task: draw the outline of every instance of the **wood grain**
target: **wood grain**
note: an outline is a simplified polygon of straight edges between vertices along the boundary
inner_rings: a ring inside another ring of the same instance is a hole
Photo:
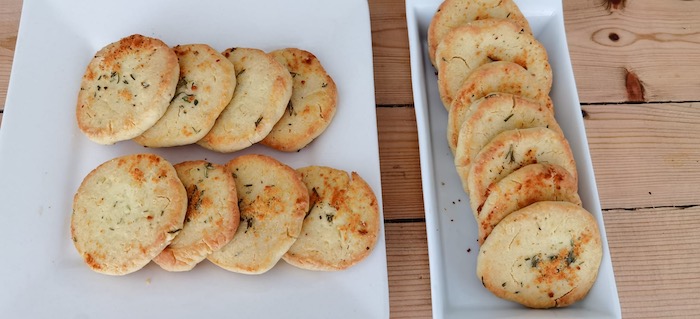
[[[583,107],[586,113],[585,124],[600,196],[602,208],[629,208],[661,206],[678,206],[700,204],[700,144],[700,103],[666,103],[660,104],[619,105],[592,105]]]
[[[623,210],[606,211],[604,217],[623,315],[626,318],[700,318],[700,302],[696,299],[700,290],[700,254],[696,254],[700,247],[700,236],[697,231],[700,226],[700,206],[683,209],[674,208]]]
[[[11,68],[17,37],[22,0],[4,0],[0,6],[0,110],[4,109]]]
[[[415,115],[413,107],[377,107],[377,114],[379,141],[380,163],[382,182],[382,191],[385,219],[407,219],[424,218],[423,199],[422,194],[420,164]]]
[[[390,297],[391,318],[430,318],[432,310],[431,303],[429,265],[427,250],[427,239],[425,223],[390,223],[385,224]]]
[[[583,0],[564,0],[565,23],[572,62],[581,101],[585,103],[601,103],[636,101],[700,101],[700,79],[697,75],[700,71],[700,21],[697,14],[700,10],[700,1],[670,0],[666,1],[648,0],[619,1]],[[605,3],[620,3],[613,6]]]
[[[405,10],[405,4],[403,0],[370,0],[369,4],[371,20],[374,65],[375,87],[375,95],[376,103],[380,105],[413,104],[407,30]]]

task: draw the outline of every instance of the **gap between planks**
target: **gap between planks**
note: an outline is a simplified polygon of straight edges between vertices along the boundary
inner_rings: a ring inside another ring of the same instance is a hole
[[[637,102],[613,102],[615,103],[607,102],[598,102],[580,103],[581,107],[585,106],[606,105],[616,105],[627,104],[631,105],[648,104],[659,104],[682,103],[700,103],[700,101],[695,101],[690,100],[686,101],[647,101],[641,102],[643,101]]]
[[[700,204],[692,204],[688,205],[681,205],[659,206],[638,207],[628,208],[608,208],[602,209],[603,212],[612,211],[634,211],[654,209],[675,209],[682,210],[690,208],[700,207]]]
[[[399,218],[397,219],[385,219],[384,222],[386,224],[392,224],[411,223],[423,223],[427,222],[425,218]]]

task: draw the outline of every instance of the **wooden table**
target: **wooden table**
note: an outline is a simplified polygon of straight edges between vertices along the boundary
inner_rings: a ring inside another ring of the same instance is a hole
[[[568,40],[600,195],[623,315],[631,318],[700,317],[700,200],[700,18],[700,1],[663,0],[564,0],[564,8]],[[370,4],[375,68],[376,96],[386,232],[391,312],[392,318],[431,317],[430,280],[415,117],[413,108],[404,4],[403,0],[371,0]],[[0,118],[1,122],[16,39],[22,0],[2,0],[0,7]]]

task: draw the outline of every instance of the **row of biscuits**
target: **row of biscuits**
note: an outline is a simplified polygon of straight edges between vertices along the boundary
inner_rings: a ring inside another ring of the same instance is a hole
[[[323,132],[334,117],[337,100],[337,87],[317,58],[310,52],[294,48],[276,50],[269,53],[254,48],[229,48],[221,54],[207,44],[189,44],[170,47],[158,39],[135,34],[108,45],[96,53],[83,76],[76,109],[78,127],[90,139],[103,145],[131,139],[146,147],[170,147],[196,143],[208,149],[224,153],[233,152],[260,143],[282,151],[296,151],[306,146]]]
[[[247,274],[260,274],[269,271],[281,259],[292,265],[303,269],[327,271],[341,270],[353,266],[369,256],[378,239],[380,222],[377,199],[370,186],[355,172],[350,173],[329,167],[315,166],[294,169],[268,156],[255,154],[239,156],[222,165],[200,160],[172,165],[162,157],[152,154],[132,154],[112,159],[100,165],[86,176],[75,194],[71,219],[71,236],[75,247],[87,265],[96,272],[111,275],[123,275],[137,271],[152,261],[167,271],[188,271],[205,259],[229,271]]]
[[[552,72],[544,46],[533,35],[527,20],[512,0],[444,0],[431,21],[428,33],[429,56],[437,71],[440,98],[448,112],[447,140],[454,157],[455,166],[465,191],[469,196],[471,209],[477,222],[480,249],[477,259],[477,276],[485,287],[497,296],[533,308],[564,307],[584,298],[595,281],[602,256],[600,236],[595,218],[582,207],[578,192],[578,178],[575,161],[569,145],[554,116],[554,106],[549,96],[552,83]]]

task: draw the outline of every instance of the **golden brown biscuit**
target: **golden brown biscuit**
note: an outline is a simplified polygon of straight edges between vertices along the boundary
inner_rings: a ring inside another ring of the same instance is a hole
[[[235,179],[239,200],[240,224],[232,241],[207,257],[211,262],[229,271],[247,274],[261,274],[271,269],[288,250],[296,240],[301,230],[304,218],[309,206],[309,195],[299,173],[288,166],[270,157],[262,155],[244,155],[229,161],[227,167]]]
[[[496,61],[505,61],[517,63],[530,72],[537,82],[541,83],[541,87],[550,88],[552,81],[552,72],[547,53],[543,45],[521,27],[509,20],[480,20],[480,25],[468,25],[457,27],[445,36],[438,46],[436,52],[436,65],[438,72],[438,88],[444,104],[449,105],[466,78],[477,68],[484,64]]]
[[[480,249],[477,261],[477,276],[484,286],[498,297],[517,302],[528,307],[537,308],[564,307],[584,298],[596,280],[602,257],[602,245],[597,223],[591,214],[584,209],[572,203],[544,201],[530,205],[507,216],[495,227]]]
[[[543,127],[536,127],[532,128],[508,130],[501,133],[496,136],[480,150],[470,168],[468,175],[463,180],[470,195],[470,204],[475,216],[479,215],[493,185],[520,168],[527,165],[537,163],[546,163],[558,165],[571,174],[572,184],[577,184],[578,178],[575,160],[569,145],[562,133]],[[465,177],[462,170],[460,177]]]
[[[454,28],[476,20],[491,19],[510,19],[522,27],[529,33],[531,33],[528,21],[523,15],[516,4],[511,0],[445,0],[438,8],[430,23],[428,31],[428,42],[429,56],[431,61],[435,66],[435,51],[442,38]]]
[[[310,209],[304,220],[302,230],[297,240],[283,257],[285,261],[297,267],[306,269],[327,271],[342,270],[350,267],[358,263],[369,255],[376,243],[379,234],[380,220],[378,204],[375,194],[366,182],[355,171],[350,174],[344,171],[328,167],[313,166],[298,169],[310,195]]]
[[[330,124],[336,112],[337,96],[337,89],[333,80],[323,67],[318,59],[310,52],[294,48],[288,48],[274,51],[270,53],[277,61],[286,66],[293,78],[293,92],[285,113],[269,134],[261,143],[278,150],[290,152],[302,149],[320,135]]]
[[[447,133],[448,143],[454,155],[457,144],[460,129],[472,104],[479,99],[491,93],[508,93],[516,95],[535,101],[544,105],[553,112],[553,104],[548,95],[550,88],[542,86],[529,72],[519,65],[511,62],[499,61],[485,64],[477,68],[466,78],[449,107]]]
[[[92,141],[102,144],[111,144],[139,136],[158,121],[166,111],[175,91],[178,80],[179,68],[177,57],[171,48],[160,40],[135,34],[108,45],[96,53],[88,66],[82,80],[76,108],[76,115],[79,129]]]
[[[501,93],[488,95],[474,103],[465,117],[465,121],[461,127],[455,157],[455,165],[462,180],[466,192],[470,192],[465,183],[469,178],[469,171],[473,160],[484,146],[499,133],[514,129],[538,127],[546,127],[564,136],[552,112],[543,105],[511,94]]]
[[[222,55],[209,46],[204,44],[177,45],[173,49],[178,57],[180,68],[180,75],[175,95],[166,112],[155,125],[133,140],[140,144],[149,147],[166,147],[193,144],[206,135],[213,126],[219,115],[231,100],[236,84],[236,78],[233,64]]]
[[[578,188],[576,179],[564,168],[555,164],[536,163],[524,166],[509,174],[497,182],[489,185],[484,202],[478,206],[477,217],[479,236],[479,243],[483,243],[493,229],[504,217],[513,212],[539,201],[566,201],[581,206],[581,201],[577,193]]]
[[[96,272],[111,275],[124,275],[141,269],[163,250],[182,229],[187,206],[187,194],[172,165],[159,156],[151,154],[135,154],[115,158],[100,165],[85,177],[75,195],[71,220],[71,236],[76,248],[88,266]]]
[[[237,84],[233,97],[219,117],[211,130],[198,144],[208,149],[220,152],[232,152],[246,148],[260,141],[267,136],[283,114],[292,94],[292,78],[288,71],[269,54],[257,49],[247,48],[230,48],[223,53],[234,65],[236,72]]]
[[[189,271],[210,254],[227,244],[233,237],[239,224],[239,217],[238,202],[234,179],[226,167],[204,161],[203,160],[185,162],[175,165],[175,169],[187,192],[188,200],[188,207],[182,229],[175,238],[153,261],[162,268],[169,271]]]

